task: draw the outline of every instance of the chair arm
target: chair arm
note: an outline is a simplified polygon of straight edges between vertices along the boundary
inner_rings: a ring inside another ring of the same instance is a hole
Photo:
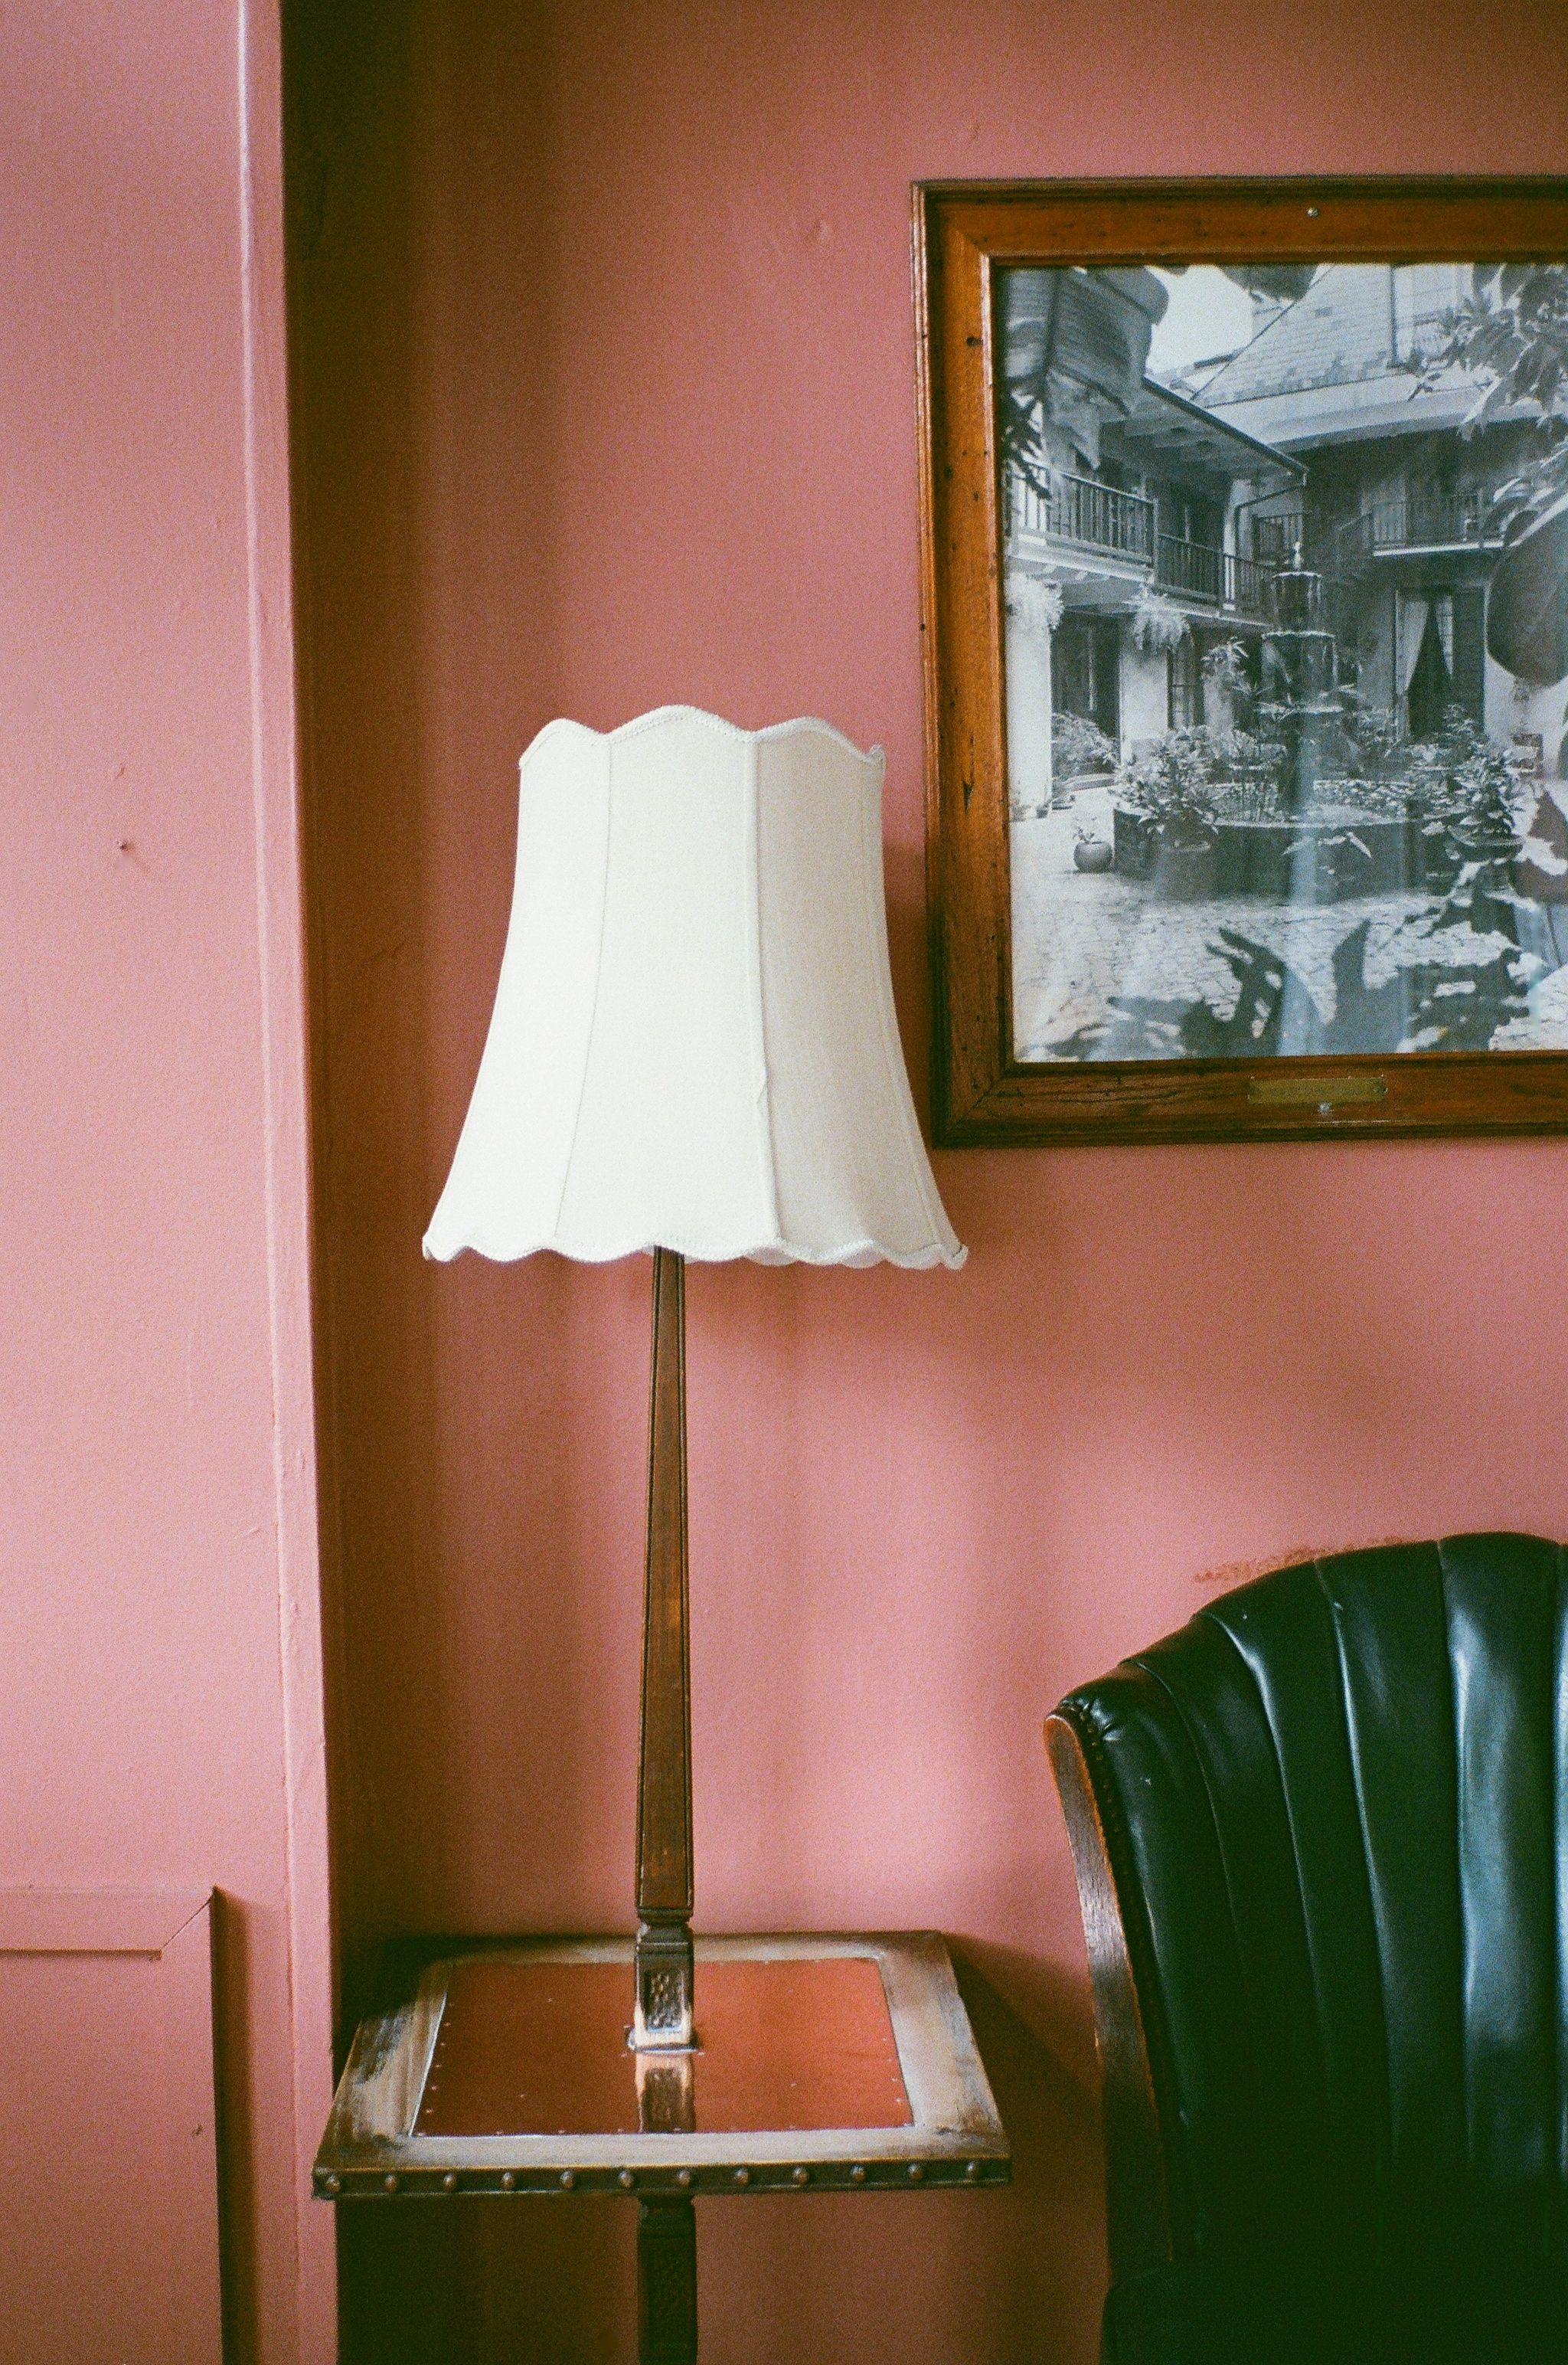
[[[1046,1721],[1046,1739],[1072,1851],[1090,1969],[1097,2052],[1101,2068],[1107,2189],[1109,2255],[1113,2282],[1148,2272],[1173,2258],[1168,2180],[1149,2051],[1101,1810],[1088,1760],[1086,1739],[1070,1715],[1058,1709]]]

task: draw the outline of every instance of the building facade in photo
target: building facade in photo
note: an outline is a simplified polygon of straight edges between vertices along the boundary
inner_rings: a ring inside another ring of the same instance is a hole
[[[1433,377],[1426,368],[1443,340],[1445,319],[1472,291],[1470,263],[1332,264],[1294,301],[1257,300],[1258,331],[1235,353],[1193,374],[1187,389],[1214,418],[1277,449],[1302,465],[1300,488],[1248,503],[1237,516],[1238,544],[1260,566],[1282,563],[1296,549],[1327,580],[1341,668],[1369,701],[1390,712],[1413,739],[1430,736],[1455,705],[1495,740],[1516,748],[1523,768],[1562,776],[1562,690],[1520,680],[1487,654],[1487,591],[1504,545],[1495,494],[1540,449],[1535,414],[1520,406],[1472,431],[1466,426],[1480,390],[1473,377],[1452,367]]]

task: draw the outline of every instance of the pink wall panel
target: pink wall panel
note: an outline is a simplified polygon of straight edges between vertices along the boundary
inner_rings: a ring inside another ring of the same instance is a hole
[[[279,1606],[282,1545],[308,1538],[311,1485],[300,1085],[289,1086],[288,944],[300,942],[288,841],[288,598],[276,22],[272,0],[83,0],[9,18],[0,53],[0,494],[6,553],[0,573],[0,1885],[220,1888],[219,2019],[230,2304],[236,2359],[322,2357],[330,2336],[330,2254],[303,2204],[296,2102],[321,2109],[330,2071],[320,1721],[308,1701],[314,1581],[305,1540],[286,1638]],[[300,1277],[292,1320],[273,1297],[289,1240]],[[139,2188],[120,2180],[112,2200],[134,2242]]]
[[[518,750],[556,712],[607,727],[661,700],[693,700],[751,725],[812,711],[890,750],[886,820],[896,979],[912,1068],[924,1068],[921,741],[908,183],[931,175],[1552,169],[1568,129],[1568,19],[1554,0],[1214,1],[797,0],[793,6],[419,0],[346,17],[307,73],[314,241],[299,275],[300,445],[310,628],[321,1272],[344,1611],[345,1927],[355,1959],[387,1928],[623,1927],[629,1916],[647,1271],[421,1266],[417,1248],[472,1083],[507,918]],[[709,1927],[936,1923],[957,1935],[1020,2146],[1010,2201],[717,2212],[706,2238],[704,2304],[713,2356],[927,2357],[946,2365],[1091,2357],[1103,2263],[1082,1958],[1069,1864],[1038,1738],[1041,1714],[1065,1687],[1185,1618],[1213,1586],[1287,1552],[1498,1521],[1568,1533],[1568,1335],[1559,1279],[1568,1149],[1543,1143],[946,1155],[937,1174],[972,1261],[961,1276],[700,1270],[689,1288],[699,1917]],[[627,2226],[585,2208],[461,2234],[476,2339],[611,2359]]]
[[[0,1891],[0,2204],[6,2234],[0,2247],[0,2359],[6,2365],[100,2365],[110,2357],[119,2365],[222,2365],[222,2336],[214,2091],[212,1900],[194,1895],[102,1890],[92,1892]]]

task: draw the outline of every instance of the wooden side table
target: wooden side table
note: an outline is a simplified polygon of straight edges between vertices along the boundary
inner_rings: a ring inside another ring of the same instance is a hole
[[[639,2352],[644,2365],[689,2365],[697,2357],[696,2198],[722,2195],[1002,2185],[1011,2178],[1009,2149],[940,1936],[901,1935],[703,1938],[696,1941],[697,2048],[679,2055],[633,2054],[626,2040],[633,1946],[631,1939],[494,1941],[446,1949],[415,1968],[403,1998],[360,2025],[314,2168],[314,2191],[335,2202],[499,2194],[632,2196],[639,2202]]]

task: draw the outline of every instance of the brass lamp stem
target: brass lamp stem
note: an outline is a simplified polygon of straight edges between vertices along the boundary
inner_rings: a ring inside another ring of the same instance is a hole
[[[638,2052],[679,2051],[693,2046],[693,1950],[689,1920],[693,1903],[685,1401],[684,1258],[677,1252],[656,1248],[654,1254],[652,1373],[638,1799],[636,1988],[631,2044]]]

